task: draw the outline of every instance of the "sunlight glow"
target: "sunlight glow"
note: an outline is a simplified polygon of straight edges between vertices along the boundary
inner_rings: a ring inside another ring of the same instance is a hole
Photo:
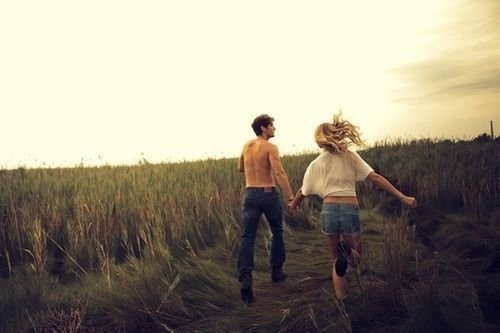
[[[398,99],[412,89],[394,69],[427,60],[441,48],[450,49],[439,38],[452,19],[447,14],[451,1],[386,1],[369,2],[322,1],[311,3],[292,1],[256,1],[250,2],[217,1],[152,1],[145,3],[126,1],[87,1],[83,2],[49,1],[3,2],[0,6],[0,41],[3,47],[0,65],[0,108],[2,115],[0,167],[120,164],[133,164],[144,158],[152,162],[238,156],[244,141],[254,136],[249,124],[259,113],[268,113],[276,118],[277,135],[275,141],[282,153],[292,153],[315,148],[312,137],[314,127],[342,109],[345,116],[358,124],[369,142],[388,136],[478,135],[493,116],[489,103],[481,116],[476,115],[467,121],[472,127],[448,128],[456,103],[442,102],[440,108],[427,109],[435,119],[414,121],[419,111]]]

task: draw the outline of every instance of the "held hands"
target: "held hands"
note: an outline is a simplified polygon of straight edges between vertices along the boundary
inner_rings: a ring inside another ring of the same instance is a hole
[[[305,197],[302,193],[301,189],[299,189],[293,198],[289,198],[288,203],[288,209],[291,214],[292,215],[296,215],[298,211],[298,209],[302,201]]]
[[[296,201],[297,200],[292,200],[288,201],[288,209],[291,214],[294,215],[297,213],[298,209],[298,205]]]

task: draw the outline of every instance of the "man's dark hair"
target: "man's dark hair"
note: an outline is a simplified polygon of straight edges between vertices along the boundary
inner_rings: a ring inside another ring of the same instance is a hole
[[[274,118],[273,118],[266,114],[263,114],[256,117],[253,122],[252,125],[253,130],[257,136],[262,134],[262,131],[261,126],[267,127],[269,125],[274,122]]]

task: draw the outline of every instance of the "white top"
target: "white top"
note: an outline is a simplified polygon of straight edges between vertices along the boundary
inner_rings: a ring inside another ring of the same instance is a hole
[[[302,195],[317,195],[323,198],[327,196],[356,196],[355,182],[364,180],[373,170],[356,152],[348,150],[346,153],[332,153],[325,151],[309,164],[304,175],[302,190]]]

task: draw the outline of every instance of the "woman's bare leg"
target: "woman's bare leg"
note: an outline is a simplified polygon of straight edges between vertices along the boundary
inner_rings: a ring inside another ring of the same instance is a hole
[[[351,255],[350,262],[352,266],[357,267],[359,264],[362,258],[363,253],[362,240],[361,233],[354,233],[352,234],[344,234],[343,237],[345,241],[351,245],[352,250]]]
[[[340,235],[327,235],[326,238],[328,247],[332,257],[332,281],[335,294],[336,298],[340,300],[344,300],[347,296],[348,286],[347,280],[345,276],[341,277],[337,275],[335,268],[335,263],[337,259],[338,255],[337,246],[340,240]]]

